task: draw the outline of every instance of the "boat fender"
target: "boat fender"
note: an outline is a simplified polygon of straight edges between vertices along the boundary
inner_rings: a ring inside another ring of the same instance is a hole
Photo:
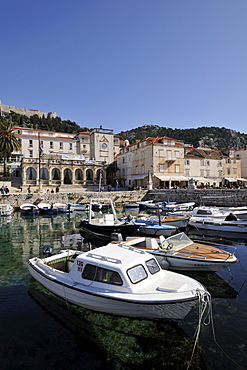
[[[168,261],[164,258],[159,262],[159,263],[162,269],[166,269],[167,271],[170,267],[170,265]]]

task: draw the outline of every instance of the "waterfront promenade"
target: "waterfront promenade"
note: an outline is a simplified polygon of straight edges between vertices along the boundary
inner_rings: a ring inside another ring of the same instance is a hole
[[[97,191],[88,191],[79,187],[77,188],[69,189],[69,188],[61,190],[57,193],[52,193],[45,190],[38,192],[34,192],[28,193],[27,190],[20,191],[19,189],[11,188],[9,194],[0,194],[0,203],[6,203],[18,208],[22,203],[32,203],[40,199],[45,202],[52,203],[58,202],[65,203],[71,202],[72,203],[88,203],[91,198],[110,198],[118,205],[124,202],[132,202],[151,199],[155,201],[166,201],[169,199],[171,201],[184,202],[193,201],[198,205],[229,206],[243,206],[247,205],[247,189],[165,189],[143,190],[132,190],[132,191],[120,188],[116,191],[105,191],[101,192]]]

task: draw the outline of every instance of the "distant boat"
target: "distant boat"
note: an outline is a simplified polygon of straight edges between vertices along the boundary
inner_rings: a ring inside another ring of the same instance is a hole
[[[67,206],[71,208],[69,209],[72,211],[85,211],[89,209],[89,204],[77,203],[67,203]]]
[[[44,203],[40,203],[37,205],[39,210],[40,214],[57,214],[58,212],[58,208],[53,205],[54,204]]]
[[[204,218],[202,217],[198,217],[192,216],[189,221],[189,225],[197,228],[198,229],[203,229],[211,231],[219,231],[235,233],[246,233],[247,231],[247,220],[228,221],[221,219],[217,219],[209,217]]]
[[[20,206],[20,210],[22,215],[37,215],[39,214],[39,210],[37,206],[35,204],[29,203],[25,203]]]
[[[70,206],[64,203],[55,203],[54,202],[53,207],[55,210],[57,207],[57,212],[60,213],[69,213],[73,211],[70,208]]]
[[[14,208],[11,205],[7,204],[0,204],[0,216],[10,216],[13,212]]]
[[[140,222],[147,222],[148,224],[152,224],[156,225],[158,224],[163,225],[174,226],[180,228],[186,228],[188,224],[189,220],[189,217],[187,216],[180,216],[172,215],[170,216],[162,216],[156,217],[152,216],[148,217],[139,217],[135,219],[135,221]]]
[[[177,203],[168,203],[164,202],[162,209],[164,211],[168,212],[185,211],[189,211],[193,209],[195,205],[195,202]]]

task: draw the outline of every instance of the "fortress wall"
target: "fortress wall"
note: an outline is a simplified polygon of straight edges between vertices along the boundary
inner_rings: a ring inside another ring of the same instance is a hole
[[[49,117],[54,118],[57,116],[55,112],[47,112],[49,113],[42,112],[39,110],[22,108],[18,108],[16,107],[3,104],[0,101],[0,116],[3,112],[8,113],[9,113],[12,111],[18,114],[24,115],[30,117],[36,114],[37,115],[42,118],[43,114],[45,118]]]

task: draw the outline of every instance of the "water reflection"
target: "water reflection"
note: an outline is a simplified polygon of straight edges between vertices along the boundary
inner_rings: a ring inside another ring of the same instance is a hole
[[[0,261],[0,288],[1,300],[5,303],[0,306],[0,323],[3,336],[0,340],[0,356],[6,361],[0,365],[2,369],[18,368],[18,353],[22,354],[22,369],[35,368],[38,354],[43,360],[43,368],[83,368],[79,359],[85,359],[86,368],[106,369],[106,362],[112,368],[126,369],[140,368],[147,364],[153,369],[166,368],[186,369],[191,354],[194,333],[198,323],[198,309],[192,310],[185,320],[174,326],[169,324],[117,318],[84,310],[80,311],[53,296],[30,278],[27,265],[28,258],[43,255],[43,245],[52,244],[54,254],[64,248],[71,248],[85,250],[90,247],[81,238],[79,226],[81,219],[86,217],[86,214],[76,213],[51,216],[40,216],[36,218],[24,218],[18,213],[14,213],[11,218],[0,218],[0,244],[1,248]],[[197,351],[194,368],[204,368],[217,370],[239,368],[246,368],[247,324],[247,286],[246,282],[247,264],[247,251],[246,240],[237,240],[233,238],[219,238],[215,235],[211,236],[203,236],[204,240],[214,238],[214,241],[238,247],[236,254],[240,262],[233,265],[230,270],[225,269],[217,273],[190,273],[208,289],[212,296],[214,325],[217,341],[227,353],[228,358],[215,343],[210,326],[202,327],[199,344],[206,366]],[[29,351],[19,345],[26,341],[30,344]],[[49,344],[48,355],[44,352],[48,342]],[[102,356],[105,361],[97,363]],[[46,329],[46,320],[50,322]],[[119,216],[124,216],[120,209]],[[201,236],[194,232],[197,238]],[[27,336],[23,342],[23,335]],[[42,354],[40,348],[45,349]]]
[[[32,279],[29,285],[29,293],[36,303],[64,326],[78,335],[83,342],[87,341],[88,350],[97,352],[100,349],[108,361],[114,368],[125,369],[149,367],[153,369],[162,369],[165,363],[166,368],[186,369],[195,342],[175,323],[154,322],[145,320],[138,320],[126,318],[117,318],[113,316],[93,312],[65,302],[48,291]],[[192,369],[203,369],[205,365],[198,349],[193,359],[193,364]]]

